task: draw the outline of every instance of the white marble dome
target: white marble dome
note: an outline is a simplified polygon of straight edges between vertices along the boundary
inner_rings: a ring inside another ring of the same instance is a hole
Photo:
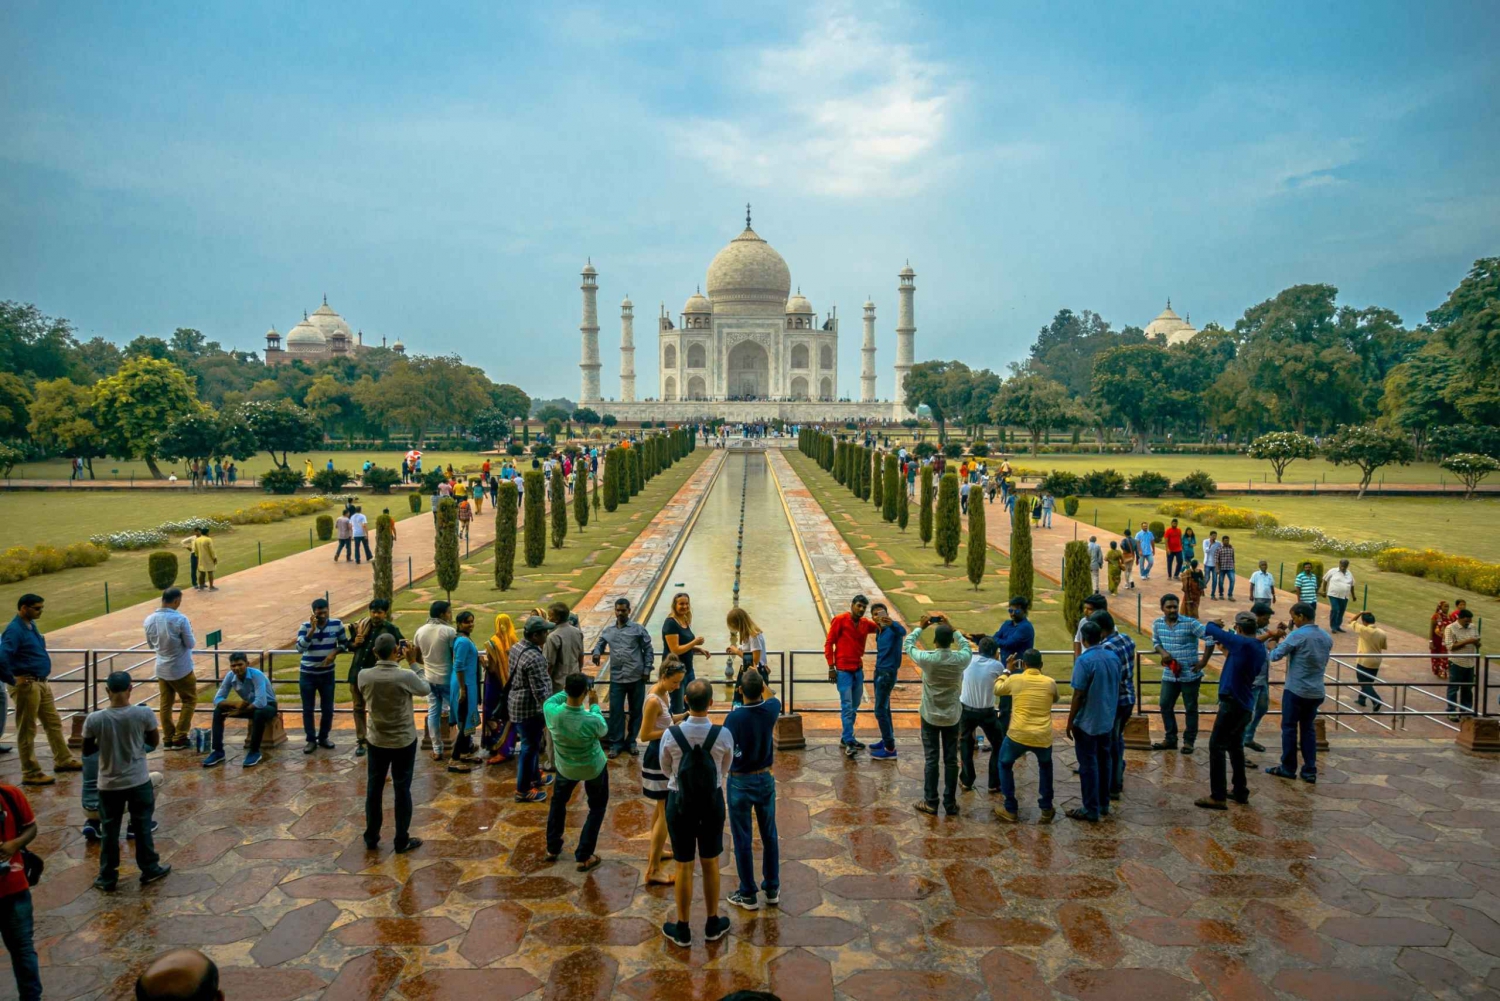
[[[304,319],[294,326],[287,334],[286,343],[289,350],[296,351],[322,351],[326,346],[325,334],[305,316]]]
[[[699,292],[695,292],[685,303],[682,312],[688,314],[711,313],[713,308],[711,301]]]
[[[325,340],[331,340],[340,334],[347,341],[353,341],[354,337],[353,333],[342,317],[328,305],[325,299],[322,305],[307,319],[322,335]]]
[[[791,290],[790,270],[781,255],[747,226],[745,230],[718,253],[709,266],[706,283],[708,298],[715,303],[753,303],[785,305]]]
[[[1166,308],[1143,329],[1147,339],[1162,335],[1168,345],[1187,343],[1199,332],[1173,310],[1169,299]]]
[[[808,299],[802,296],[799,289],[796,295],[792,296],[787,302],[786,313],[791,314],[804,314],[811,315],[814,311]]]

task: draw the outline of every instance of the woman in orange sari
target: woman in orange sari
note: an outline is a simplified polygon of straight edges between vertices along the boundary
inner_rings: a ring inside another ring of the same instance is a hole
[[[508,614],[501,613],[496,616],[495,631],[487,643],[484,656],[485,676],[483,710],[483,746],[491,752],[486,764],[499,764],[509,760],[512,754],[516,737],[515,729],[508,717],[508,697],[510,685],[509,651],[519,638],[511,618]]]
[[[1430,620],[1429,639],[1429,651],[1436,655],[1448,653],[1444,636],[1444,630],[1449,621],[1449,610],[1448,601],[1438,601],[1436,609]],[[1434,656],[1431,660],[1431,668],[1434,675],[1439,678],[1447,678],[1449,662],[1446,656]]]

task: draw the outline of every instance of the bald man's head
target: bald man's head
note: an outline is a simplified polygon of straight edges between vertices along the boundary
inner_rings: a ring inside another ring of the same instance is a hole
[[[179,949],[165,953],[154,960],[139,977],[136,986],[136,1001],[224,1001],[224,996],[219,987],[219,972],[214,962],[200,952],[190,949]]]

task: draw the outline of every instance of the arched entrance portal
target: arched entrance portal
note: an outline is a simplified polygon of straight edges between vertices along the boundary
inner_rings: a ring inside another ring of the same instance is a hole
[[[751,340],[737,344],[729,353],[727,363],[727,393],[732,398],[764,398],[769,396],[770,383],[769,374],[770,370],[769,357],[765,348]]]

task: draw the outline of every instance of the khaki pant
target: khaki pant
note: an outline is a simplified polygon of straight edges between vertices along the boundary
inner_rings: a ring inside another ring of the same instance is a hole
[[[46,681],[20,675],[10,690],[11,699],[15,706],[18,750],[21,758],[23,779],[44,777],[45,773],[35,755],[35,740],[38,721],[42,724],[53,755],[54,766],[78,764],[67,744],[49,685]]]
[[[357,683],[357,675],[352,675],[349,680],[348,689],[350,693],[357,740],[358,744],[363,745],[367,744],[367,718],[366,701]]]
[[[191,731],[194,712],[198,698],[198,685],[196,677],[191,675],[175,680],[158,679],[160,699],[159,709],[163,746],[168,746],[178,739],[186,739]],[[175,724],[172,715],[174,703],[179,697],[182,705]]]

